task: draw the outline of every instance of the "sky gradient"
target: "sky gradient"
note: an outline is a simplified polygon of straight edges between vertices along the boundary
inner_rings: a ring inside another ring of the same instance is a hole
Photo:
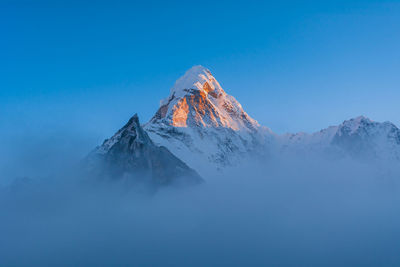
[[[365,115],[376,121],[390,121],[400,126],[400,112],[400,1],[278,1],[217,1],[132,1],[109,5],[105,2],[71,1],[0,1],[0,8],[0,82],[0,127],[3,135],[34,133],[41,134],[63,131],[87,134],[94,144],[112,134],[136,112],[144,123],[156,112],[160,100],[167,96],[176,79],[192,66],[199,64],[209,68],[226,92],[236,97],[250,116],[279,133],[304,131],[312,132],[360,115]]]

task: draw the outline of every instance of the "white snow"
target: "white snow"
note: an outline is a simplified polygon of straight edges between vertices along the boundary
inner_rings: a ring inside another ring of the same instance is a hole
[[[190,89],[199,90],[203,90],[203,85],[207,82],[213,90],[217,93],[224,93],[224,92],[220,85],[212,75],[210,71],[206,68],[200,65],[196,65],[191,68],[181,77],[177,80],[172,88],[171,88],[169,97],[161,101],[161,105],[168,103],[168,100],[173,96],[177,98],[182,97],[187,94],[187,90]]]
[[[203,86],[207,81],[213,90],[217,90],[221,92],[223,91],[219,84],[208,69],[200,65],[197,65],[188,70],[183,76],[176,81],[174,85],[171,89],[171,94],[175,92],[175,96],[180,97],[186,93],[183,89],[192,89],[203,90]]]

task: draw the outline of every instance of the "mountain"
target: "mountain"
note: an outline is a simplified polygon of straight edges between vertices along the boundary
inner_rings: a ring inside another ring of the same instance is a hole
[[[227,94],[209,70],[201,66],[194,66],[178,79],[172,88],[168,97],[161,101],[160,107],[153,117],[144,127],[154,141],[168,148],[191,165],[199,169],[203,166],[213,166],[219,168],[239,163],[243,158],[256,153],[264,153],[261,148],[269,141],[266,137],[272,134],[268,128],[260,126],[258,122],[252,118],[245,112],[240,104],[234,97]]]
[[[359,159],[388,160],[400,161],[400,131],[392,122],[384,122],[382,123],[373,121],[363,116],[362,116],[345,121],[337,126],[332,126],[312,134],[300,133],[281,136],[279,141],[283,151],[289,151],[299,153],[322,153],[339,156],[346,156]]]
[[[202,182],[202,178],[192,169],[188,167],[185,163],[175,156],[166,147],[154,145],[154,143],[140,125],[138,116],[135,114],[128,122],[125,126],[120,129],[116,134],[109,139],[105,140],[103,144],[95,149],[88,157],[92,171],[97,176],[109,178],[114,180],[123,179],[133,183],[146,183],[152,186],[160,186],[174,184],[196,184]]]
[[[306,157],[312,156],[334,158],[352,158],[366,160],[400,161],[400,130],[390,122],[379,123],[362,116],[348,120],[337,126],[332,126],[315,133],[302,133],[278,135],[260,124],[246,113],[241,105],[234,97],[227,94],[209,70],[201,66],[194,66],[175,82],[168,97],[162,100],[159,108],[149,122],[141,126],[136,115],[111,138],[107,140],[90,155],[91,162],[99,163],[96,168],[100,175],[122,178],[137,176],[139,180],[146,181],[159,185],[171,184],[177,181],[188,183],[197,183],[203,181],[193,169],[207,176],[215,170],[237,165],[246,160],[257,160],[262,162],[273,156],[285,157],[287,155]]]

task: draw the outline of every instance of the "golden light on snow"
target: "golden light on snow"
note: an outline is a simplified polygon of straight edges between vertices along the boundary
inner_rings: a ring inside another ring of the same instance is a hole
[[[172,125],[176,127],[187,127],[186,121],[187,121],[188,114],[189,110],[189,107],[186,101],[186,98],[182,98],[173,108]]]
[[[181,77],[177,81],[171,90],[171,94],[169,98],[162,101],[162,105],[157,118],[166,118],[169,125],[176,127],[188,127],[197,126],[209,128],[218,127],[225,128],[229,128],[236,131],[242,130],[247,130],[258,127],[258,123],[247,115],[243,110],[241,106],[233,97],[226,94],[217,81],[212,75],[210,71],[201,66],[194,66]]]

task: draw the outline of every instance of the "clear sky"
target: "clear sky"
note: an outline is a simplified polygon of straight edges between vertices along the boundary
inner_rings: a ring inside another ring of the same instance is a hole
[[[359,115],[365,115],[376,121],[389,120],[400,126],[400,1],[206,1],[93,1],[2,1],[0,6],[0,127],[2,134],[9,133],[49,132],[53,129],[93,134],[95,142],[109,136],[127,121],[136,112],[143,122],[148,121],[158,108],[159,100],[167,96],[175,80],[192,66],[200,64],[210,69],[227,93],[235,96],[251,116],[278,133],[304,131],[311,132]]]

